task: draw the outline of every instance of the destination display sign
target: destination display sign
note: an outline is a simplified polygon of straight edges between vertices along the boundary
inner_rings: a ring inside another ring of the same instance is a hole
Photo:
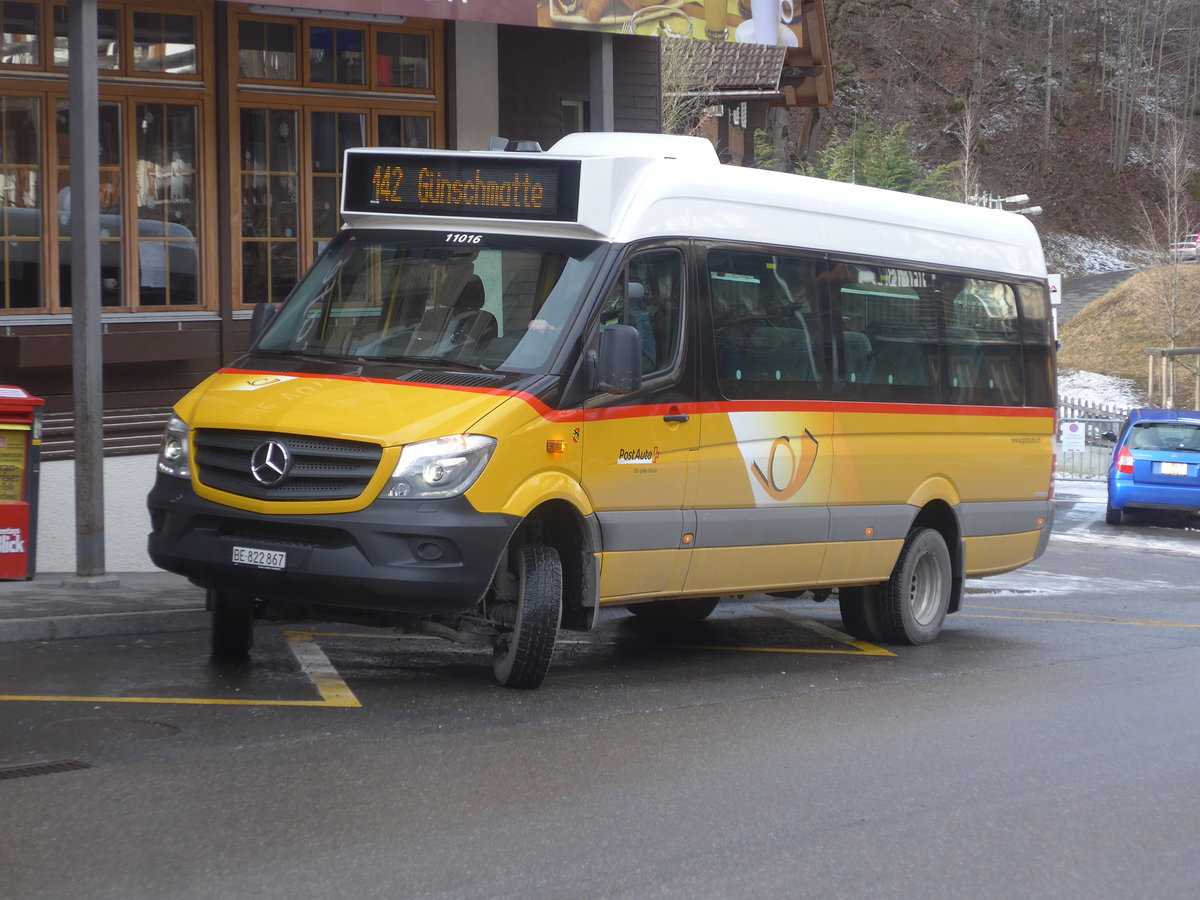
[[[347,153],[344,177],[343,211],[347,213],[418,215],[559,221],[575,221],[578,209],[580,163],[572,160],[540,160],[524,158],[446,156],[434,154],[392,154],[384,152]]]

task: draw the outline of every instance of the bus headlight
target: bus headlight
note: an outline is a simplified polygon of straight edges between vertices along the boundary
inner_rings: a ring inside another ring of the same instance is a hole
[[[442,437],[405,446],[382,497],[389,499],[436,499],[456,496],[467,490],[477,479],[490,459],[497,443],[495,439],[481,435],[468,434]]]
[[[173,415],[168,422],[164,431],[162,445],[159,452],[157,466],[159,472],[176,477],[188,479],[190,475],[188,460],[188,425],[177,417]]]

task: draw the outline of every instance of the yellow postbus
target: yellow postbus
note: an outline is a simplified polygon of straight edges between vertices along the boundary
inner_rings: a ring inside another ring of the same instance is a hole
[[[500,684],[536,688],[547,674],[559,629],[588,630],[604,606],[620,606],[663,623],[704,619],[722,597],[755,593],[837,595],[845,630],[864,640],[917,644],[932,641],[961,602],[964,578],[1008,571],[1039,557],[1050,535],[1054,392],[1047,278],[1038,236],[1026,219],[1005,212],[722,164],[704,140],[660,135],[576,134],[544,153],[359,149],[346,152],[342,205],[345,226],[279,309],[259,308],[251,350],[182,398],[166,431],[150,502],[152,560],[208,589],[214,654],[245,655],[258,617],[358,622],[489,643]]]

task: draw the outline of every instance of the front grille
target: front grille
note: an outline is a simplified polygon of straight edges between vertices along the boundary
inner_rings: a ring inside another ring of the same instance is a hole
[[[201,483],[211,488],[260,500],[297,501],[352,499],[360,495],[376,472],[382,457],[382,449],[378,444],[291,434],[213,429],[198,429],[194,436],[197,477]],[[271,440],[284,446],[292,461],[286,475],[279,483],[268,486],[255,479],[251,469],[251,460],[255,450]]]

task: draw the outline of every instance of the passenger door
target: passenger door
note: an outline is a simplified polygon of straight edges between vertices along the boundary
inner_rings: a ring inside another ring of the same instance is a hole
[[[704,397],[703,410],[695,503],[697,522],[694,554],[684,588],[690,593],[745,593],[815,582],[826,554],[830,517],[827,507],[834,454],[829,386],[832,356],[826,295],[821,282],[822,264],[818,259],[760,251],[714,248],[707,253],[707,287],[711,317],[714,372],[701,381],[713,395]]]
[[[598,328],[619,324],[635,326],[642,340],[642,386],[631,395],[600,395],[584,405],[584,486],[595,509],[602,536],[600,583],[601,599],[607,601],[679,592],[686,575],[694,526],[684,508],[691,457],[698,443],[699,425],[693,413],[695,379],[688,362],[686,295],[684,255],[677,246],[641,250],[631,255],[604,296]]]

